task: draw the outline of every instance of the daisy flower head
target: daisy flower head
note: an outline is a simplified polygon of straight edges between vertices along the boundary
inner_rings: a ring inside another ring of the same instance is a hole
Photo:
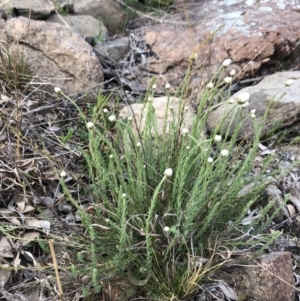
[[[62,91],[60,87],[54,87],[54,89],[55,93],[60,94]]]
[[[68,174],[64,171],[61,171],[60,176],[61,178],[65,178],[67,175]]]
[[[232,81],[232,77],[225,77],[223,81],[225,82],[223,83],[230,84]]]
[[[114,115],[110,115],[108,118],[110,122],[115,122],[116,120],[116,116]]]
[[[230,59],[225,59],[222,64],[223,67],[227,67],[231,64],[232,60]]]
[[[229,155],[229,151],[226,149],[221,150],[221,153],[220,153],[222,157],[227,157]]]
[[[216,142],[220,142],[222,140],[222,136],[220,135],[215,135],[214,140]]]
[[[92,122],[87,122],[86,126],[88,129],[92,129],[94,127],[94,123]]]
[[[173,173],[173,172],[172,168],[167,168],[164,172],[164,176],[167,177],[171,177]]]
[[[230,72],[230,76],[233,77],[237,74],[236,73],[235,69],[232,69]]]
[[[212,82],[209,82],[206,86],[208,90],[209,88],[209,90],[214,88],[214,83]]]
[[[237,100],[238,104],[243,104],[247,102],[248,102],[249,98],[250,98],[250,94],[247,92],[242,92],[237,96]]]
[[[189,132],[190,131],[186,128],[183,128],[181,131],[182,135],[184,136],[188,134]]]

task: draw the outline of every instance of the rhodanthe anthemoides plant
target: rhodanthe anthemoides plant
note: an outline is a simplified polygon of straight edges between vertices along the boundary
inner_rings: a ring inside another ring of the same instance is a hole
[[[167,134],[162,137],[158,133],[152,102],[156,84],[152,85],[143,103],[148,107],[144,130],[135,133],[131,127],[137,122],[134,114],[125,120],[118,119],[117,112],[109,111],[107,100],[104,96],[99,97],[90,121],[84,120],[88,134],[88,147],[81,150],[86,162],[86,173],[89,180],[85,190],[79,189],[79,193],[73,195],[61,180],[66,195],[78,209],[84,226],[89,237],[85,267],[81,272],[91,274],[90,290],[102,289],[99,284],[123,275],[129,286],[142,288],[147,297],[158,300],[183,300],[197,291],[202,283],[209,281],[211,274],[229,260],[231,251],[238,245],[251,249],[254,245],[263,243],[258,236],[254,239],[256,225],[261,226],[267,213],[267,209],[262,209],[259,216],[249,225],[243,225],[242,220],[253,205],[260,200],[261,193],[279,174],[279,170],[264,175],[271,160],[267,160],[259,174],[253,176],[252,169],[254,160],[257,156],[261,132],[255,117],[255,110],[251,110],[248,117],[252,120],[255,133],[251,142],[238,143],[238,134],[245,118],[238,118],[251,97],[246,91],[239,94],[236,101],[231,99],[224,102],[233,106],[236,113],[233,118],[238,119],[232,135],[227,132],[221,134],[220,127],[208,134],[206,138],[199,139],[204,129],[208,114],[218,105],[213,104],[210,96],[213,90],[221,88],[211,81],[207,86],[200,107],[201,111],[196,114],[192,129],[184,128],[182,117],[185,110],[189,110],[185,97],[188,84],[186,79],[185,85],[179,89],[178,96],[181,100],[179,115],[175,117],[173,108],[168,107],[166,114],[173,114],[174,118]],[[94,214],[90,214],[80,205],[78,196],[88,190]],[[268,243],[280,234],[274,231],[264,243]],[[227,68],[231,62],[230,58],[222,63],[221,69]],[[253,188],[242,194],[240,193],[247,184],[251,184]],[[223,81],[227,84],[231,84],[234,74],[231,70],[231,76]],[[190,59],[191,66],[196,58],[195,53]],[[220,256],[225,250],[229,251],[226,256]],[[254,235],[243,235],[251,230]],[[191,68],[186,76],[190,77]]]

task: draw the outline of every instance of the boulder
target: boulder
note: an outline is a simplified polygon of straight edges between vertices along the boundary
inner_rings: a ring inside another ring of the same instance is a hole
[[[26,61],[31,67],[37,79],[35,81],[39,83],[44,83],[53,93],[53,86],[59,86],[67,93],[77,93],[90,91],[94,89],[98,89],[103,79],[103,75],[102,68],[90,45],[86,43],[84,39],[69,28],[58,24],[32,20],[22,17],[13,18],[3,23],[0,29],[0,36],[2,40],[7,42],[8,47],[13,48],[18,48],[20,52],[24,55]]]
[[[127,37],[122,37],[111,40],[110,40],[105,43],[97,43],[94,48],[98,51],[104,55],[117,62],[122,59],[123,59],[125,55],[129,50],[129,38]]]
[[[278,72],[271,75],[267,76],[255,86],[247,87],[234,94],[231,98],[234,102],[229,104],[228,100],[221,103],[219,107],[210,113],[207,120],[207,128],[211,131],[218,127],[224,136],[228,130],[231,136],[243,119],[239,133],[239,138],[247,138],[251,139],[254,135],[254,126],[250,111],[255,110],[256,121],[258,126],[263,126],[262,134],[265,134],[276,126],[286,126],[296,121],[300,112],[300,71],[287,71],[285,72]],[[237,99],[243,92],[250,93],[249,106],[245,108],[241,108],[237,103]],[[285,86],[286,80],[295,80],[291,86]]]
[[[0,5],[8,12],[13,8],[14,8],[23,16],[29,17],[32,19],[43,19],[49,16],[54,8],[49,1],[45,0],[10,0],[8,1],[1,1],[4,3]]]
[[[183,120],[181,125],[181,129],[185,128],[190,132],[191,132],[194,120],[196,116],[191,106],[186,104],[183,110],[182,105],[182,101],[176,97],[171,97],[163,96],[161,97],[156,97],[149,101],[145,104],[139,103],[134,104],[125,107],[120,111],[119,118],[124,120],[130,116],[132,116],[133,133],[138,137],[138,131],[142,134],[146,127],[147,114],[150,106],[154,109],[154,115],[156,119],[157,127],[157,131],[158,137],[162,138],[166,135],[174,133],[171,128],[174,121],[176,122],[179,115],[183,111]],[[203,130],[198,139],[203,141],[206,137],[206,136]],[[154,128],[153,131],[153,136],[154,134]]]
[[[300,21],[297,3],[293,1],[286,1],[286,5],[275,0],[261,1],[226,1],[208,0],[199,2],[187,3],[184,7],[185,13],[174,14],[168,18],[157,18],[160,24],[143,28],[145,42],[149,45],[155,54],[143,68],[158,74],[163,74],[165,79],[173,86],[179,86],[186,73],[189,58],[195,51],[199,55],[195,62],[190,87],[196,97],[204,86],[218,70],[224,60],[230,58],[233,63],[220,77],[226,77],[233,68],[237,72],[236,80],[255,76],[257,72],[265,69],[269,70],[276,66],[281,65],[283,59],[289,59],[297,56],[298,42],[300,38]],[[182,11],[182,4],[178,8]],[[185,19],[188,14],[188,20]]]
[[[115,0],[109,0],[111,1],[103,0],[70,0],[74,5],[74,13],[82,15],[90,15],[98,19],[100,18],[108,29],[110,35],[114,35],[117,32],[123,29],[126,24],[127,20],[127,15],[122,9],[119,3]]]
[[[96,40],[105,41],[108,39],[108,31],[107,29],[101,20],[98,20],[91,16],[85,15],[76,15],[60,16],[56,14],[53,14],[46,20],[50,22],[58,23],[62,25],[71,27],[75,32],[77,32],[85,38],[95,38]]]
[[[262,301],[295,301],[295,291],[294,287],[295,283],[293,273],[293,265],[290,252],[274,252],[274,253],[262,255],[252,262],[251,266],[247,266],[233,267],[226,271],[227,273],[218,272],[218,278],[219,280],[223,279],[231,288],[233,288],[237,295],[241,300]]]

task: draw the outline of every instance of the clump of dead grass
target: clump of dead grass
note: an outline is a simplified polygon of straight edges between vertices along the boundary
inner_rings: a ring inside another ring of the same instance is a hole
[[[32,78],[33,72],[32,68],[29,64],[21,50],[21,46],[17,44],[13,47],[7,45],[3,40],[0,44],[0,79],[1,85],[4,91],[8,91],[10,92],[14,91],[18,91],[25,88]]]

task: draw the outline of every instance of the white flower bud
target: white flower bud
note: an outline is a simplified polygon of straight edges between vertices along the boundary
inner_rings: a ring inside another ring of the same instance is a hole
[[[294,80],[290,79],[285,82],[285,86],[289,86],[293,84]]]
[[[153,84],[152,87],[153,90],[156,90],[157,86],[156,84]]]
[[[229,151],[225,149],[221,150],[221,153],[220,153],[222,157],[227,157],[229,155]]]
[[[167,168],[164,172],[164,176],[167,177],[171,177],[173,173],[173,170],[171,168]]]
[[[94,127],[94,123],[92,122],[87,122],[86,126],[89,130],[90,129]]]
[[[228,100],[229,105],[230,104],[234,104],[235,102],[235,100],[231,98]]]
[[[109,156],[109,159],[112,159],[113,157],[113,155],[111,153]]]
[[[171,87],[171,86],[168,82],[165,86],[165,87],[168,91]]]
[[[197,53],[193,53],[190,57],[191,62],[192,61],[195,61],[198,57]]]
[[[254,118],[252,119],[256,118],[256,116],[253,112],[251,115],[250,113],[251,118]]]
[[[246,102],[240,105],[242,106],[240,107],[244,108],[249,106],[249,102]]]
[[[61,88],[59,87],[54,87],[55,94],[56,93],[58,94],[62,92]]]
[[[251,114],[255,114],[256,113],[256,109],[252,109],[250,112]]]
[[[214,161],[213,158],[209,157],[207,160],[208,163],[212,163]]]
[[[61,171],[60,176],[61,178],[65,178],[67,175],[68,174],[64,171]]]
[[[142,145],[141,142],[137,142],[136,146],[139,147],[143,146]]]
[[[102,113],[106,113],[104,114],[108,113],[108,109],[106,108],[105,107],[102,111],[104,112]]]
[[[224,83],[229,84],[232,82],[232,77],[225,77],[224,79]]]
[[[182,135],[184,135],[184,136],[189,133],[189,130],[187,128],[183,128],[181,131]]]
[[[220,135],[215,135],[214,140],[216,142],[220,142],[222,140],[222,136]]]
[[[164,229],[165,232],[169,232],[170,230],[171,229],[167,226],[165,226]]]
[[[214,87],[214,83],[213,82],[209,82],[206,87],[208,88],[206,89],[213,89]]]
[[[230,76],[233,77],[237,74],[236,73],[235,69],[232,69],[230,72]]]
[[[244,92],[240,93],[237,97],[237,101],[240,105],[241,104],[248,102],[249,98],[250,98],[250,94],[247,92]]]
[[[231,59],[225,59],[222,64],[223,67],[228,67],[231,63],[232,62]]]
[[[112,115],[111,115],[108,117],[109,121],[114,122],[116,121],[116,116]]]
[[[123,193],[122,196],[124,199],[126,197],[126,193]]]
[[[130,121],[134,118],[130,115],[129,117],[128,117],[129,122]]]

